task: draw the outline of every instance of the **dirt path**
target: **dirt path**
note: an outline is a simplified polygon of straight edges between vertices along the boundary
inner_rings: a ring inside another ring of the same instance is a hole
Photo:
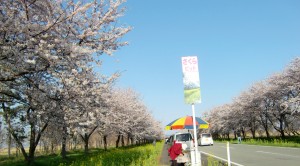
[[[171,165],[170,158],[168,155],[168,151],[167,146],[165,143],[163,149],[161,156],[160,157],[160,166],[170,166]]]

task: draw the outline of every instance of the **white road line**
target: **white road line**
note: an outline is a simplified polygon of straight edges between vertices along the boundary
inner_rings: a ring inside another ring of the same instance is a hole
[[[231,145],[246,146],[252,146],[265,147],[276,148],[287,149],[300,150],[300,148],[290,147],[284,147],[274,146],[262,145],[258,145],[244,144],[229,144]],[[225,144],[223,143],[218,143],[221,144]],[[216,142],[215,144],[217,144]]]
[[[257,151],[255,152],[268,154],[277,155],[290,157],[300,158],[299,156],[288,155],[279,153],[266,152],[262,151]]]
[[[208,153],[201,151],[201,153],[205,154],[212,157],[216,158],[223,161],[227,163],[228,161],[228,160],[218,157]],[[237,166],[245,166],[240,164],[239,164],[231,161],[231,163]]]

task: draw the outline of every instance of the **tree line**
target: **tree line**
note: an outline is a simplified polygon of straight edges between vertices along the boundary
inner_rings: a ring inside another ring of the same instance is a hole
[[[284,138],[287,136],[299,135],[300,133],[300,76],[300,58],[296,57],[285,67],[283,71],[276,73],[261,81],[257,82],[234,98],[231,103],[227,103],[223,105],[214,108],[208,112],[204,113],[210,123],[210,131],[216,138],[221,137],[229,138],[231,134],[235,136],[237,132],[241,132],[244,138],[249,132],[254,139],[257,135],[261,136],[268,137],[275,135]]]
[[[131,26],[121,25],[118,21],[125,11],[124,4],[126,0],[94,0],[89,2],[78,0],[10,0],[0,2],[0,100],[1,128],[0,135],[6,135],[6,139],[9,146],[14,141],[28,163],[33,163],[36,149],[42,139],[50,149],[60,144],[62,157],[66,157],[68,143],[80,138],[84,145],[85,151],[88,152],[90,138],[94,133],[98,133],[103,141],[104,148],[107,148],[108,139],[112,139],[111,135],[116,135],[116,145],[118,148],[120,141],[124,146],[124,139],[127,138],[127,143],[132,144],[139,141],[162,138],[161,124],[155,120],[137,92],[130,88],[124,89],[115,87],[115,82],[121,76],[118,71],[109,76],[96,72],[94,68],[101,68],[101,56],[109,56],[128,43],[120,39],[131,30]],[[26,151],[27,142],[29,147]]]

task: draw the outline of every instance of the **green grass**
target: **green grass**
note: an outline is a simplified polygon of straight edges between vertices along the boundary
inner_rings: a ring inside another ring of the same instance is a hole
[[[163,142],[157,142],[155,147],[151,144],[144,145],[140,146],[135,146],[120,148],[113,148],[106,151],[99,149],[91,149],[89,154],[85,155],[83,151],[74,151],[67,154],[67,159],[63,159],[58,155],[48,155],[36,157],[35,161],[33,165],[36,166],[109,166],[142,166],[140,165],[147,166],[154,166],[159,165],[159,157],[161,154],[163,146]],[[22,157],[9,159],[4,157],[0,157],[0,166],[24,166],[27,164]]]
[[[159,157],[161,156],[162,150],[164,144],[161,142],[157,142],[155,147],[151,144],[144,145],[140,146],[135,146],[120,148],[112,148],[105,152],[103,149],[91,149],[88,155],[84,154],[83,150],[72,151],[67,154],[67,159],[63,159],[58,155],[45,155],[36,157],[35,161],[33,165],[36,166],[109,166],[159,166]],[[251,144],[260,145],[275,146],[296,147],[300,148],[300,139],[299,135],[294,137],[288,137],[282,140],[280,137],[262,138],[250,139],[252,138],[243,139],[241,144]],[[24,161],[23,157],[15,157],[9,158],[6,156],[0,154],[0,166],[26,166],[26,162]],[[219,139],[215,142],[225,142],[230,141],[230,143],[235,144],[237,143],[237,140],[231,139],[230,140],[224,139]],[[217,165],[218,162],[208,157],[208,163],[210,166]]]
[[[250,138],[242,139],[242,144],[260,145],[266,146],[270,146],[287,147],[293,147],[300,148],[300,136],[291,136],[289,137],[285,137],[287,138],[283,139],[279,137],[273,137],[267,138],[263,137],[255,138],[256,139]],[[217,139],[214,141],[219,142],[225,142],[229,141],[230,143],[235,144],[237,143],[237,139]]]
[[[207,166],[227,166],[228,164],[224,162],[214,158],[215,157],[208,156],[207,159]],[[203,163],[202,165],[204,165]]]

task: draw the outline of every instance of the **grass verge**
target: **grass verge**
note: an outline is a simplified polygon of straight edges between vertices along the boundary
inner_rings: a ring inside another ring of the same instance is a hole
[[[242,144],[260,145],[266,146],[270,146],[287,147],[293,147],[300,148],[300,136],[290,136],[283,139],[280,137],[273,137],[267,138],[263,137],[255,138],[250,138],[242,139]],[[217,139],[214,141],[219,142],[225,142],[229,141],[232,144],[237,144],[237,139]]]
[[[35,161],[33,165],[36,166],[125,166],[123,165],[130,166],[159,166],[159,157],[161,154],[163,146],[163,142],[157,142],[155,147],[151,144],[144,145],[138,146],[134,146],[119,148],[112,148],[105,152],[103,149],[91,149],[88,155],[85,155],[82,150],[69,152],[66,159],[62,159],[59,155],[47,155],[36,157]],[[0,166],[12,166],[10,165],[18,166],[26,166],[26,163],[22,157],[16,158],[11,158],[9,159],[4,157],[0,157]]]

